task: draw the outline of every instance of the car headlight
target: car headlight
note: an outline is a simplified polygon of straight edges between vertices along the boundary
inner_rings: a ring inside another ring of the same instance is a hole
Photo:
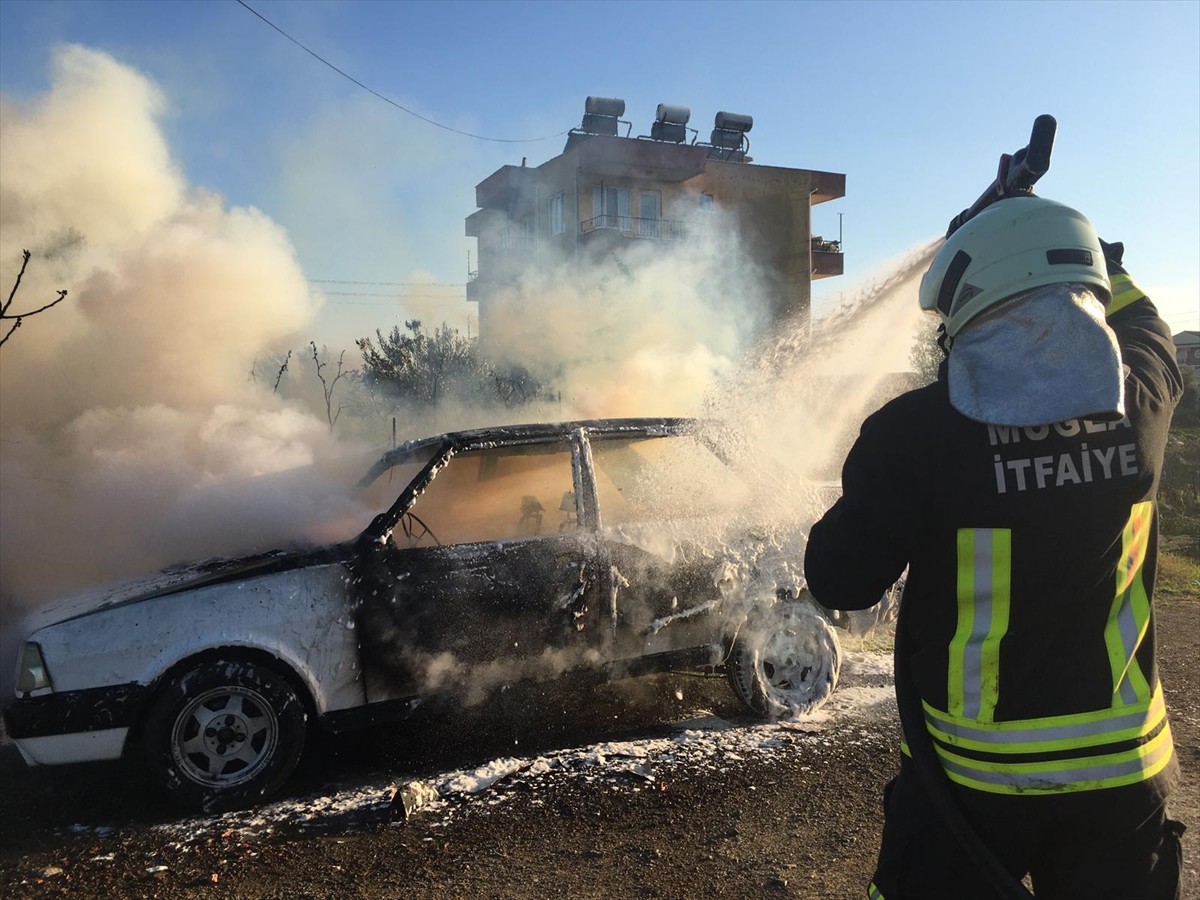
[[[51,683],[40,648],[36,643],[26,642],[23,647],[17,681],[16,688],[18,692],[26,693],[50,687]]]

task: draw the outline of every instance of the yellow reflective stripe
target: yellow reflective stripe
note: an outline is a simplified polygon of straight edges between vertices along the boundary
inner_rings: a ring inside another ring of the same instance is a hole
[[[965,647],[970,636],[974,619],[974,575],[973,570],[975,533],[967,529],[960,529],[957,533],[957,556],[958,564],[956,590],[958,613],[956,631],[948,647],[947,705],[950,713],[962,716],[964,707],[963,674]]]
[[[990,576],[991,588],[991,624],[981,647],[980,698],[980,710],[978,719],[991,722],[999,696],[999,662],[1000,644],[1008,629],[1011,593],[1011,531],[1007,529],[996,529],[991,531],[992,543],[991,551],[992,569]]]
[[[868,891],[868,896],[869,900],[885,900],[884,894],[880,891],[876,885],[872,882],[869,886]]]
[[[1112,315],[1133,303],[1148,296],[1137,287],[1129,276],[1124,274],[1111,276],[1112,298],[1106,307],[1106,317]]]
[[[1160,773],[1169,763],[1173,754],[1173,745],[1169,725],[1164,725],[1162,731],[1146,743],[1123,751],[1099,756],[1041,762],[1007,763],[986,762],[959,755],[934,745],[949,778],[959,784],[985,792],[1011,794],[1053,794],[1114,788],[1147,780]]]
[[[1061,716],[999,722],[981,722],[952,716],[924,703],[927,729],[934,738],[955,748],[1001,754],[1021,754],[1063,751],[1140,739],[1154,733],[1166,719],[1166,707],[1161,687],[1157,687],[1149,701],[1130,707],[1111,708]]]
[[[1136,660],[1136,653],[1148,629],[1150,618],[1150,604],[1143,577],[1143,569],[1153,522],[1153,504],[1149,500],[1134,505],[1122,535],[1122,554],[1116,569],[1116,591],[1104,633],[1112,675],[1113,707],[1133,705],[1150,697],[1150,687]]]
[[[956,594],[958,609],[957,628],[948,648],[948,707],[952,714],[988,721],[992,720],[999,695],[999,659],[1000,643],[1008,629],[1011,585],[1011,531],[1007,529],[960,529],[957,533],[957,565]]]

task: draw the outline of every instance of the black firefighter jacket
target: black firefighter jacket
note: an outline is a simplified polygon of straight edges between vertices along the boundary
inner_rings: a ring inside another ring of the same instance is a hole
[[[1151,598],[1156,566],[1157,525],[1154,504],[1172,412],[1183,390],[1169,330],[1145,295],[1123,274],[1114,277],[1108,321],[1118,338],[1126,367],[1126,418],[1118,423],[1065,422],[1049,426],[1008,428],[976,423],[951,408],[945,379],[898,397],[867,419],[843,467],[842,496],[812,530],[804,561],[809,588],[822,606],[854,610],[872,605],[908,566],[902,622],[914,654],[908,664],[923,702],[926,724],[948,777],[967,788],[1001,794],[1040,794],[1102,789],[1156,779],[1172,762],[1171,738],[1155,664]]]

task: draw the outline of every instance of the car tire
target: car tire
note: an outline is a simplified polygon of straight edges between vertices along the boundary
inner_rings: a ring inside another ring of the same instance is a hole
[[[236,657],[205,661],[168,681],[148,712],[143,739],[143,752],[153,778],[171,799],[193,810],[210,813],[248,806],[273,794],[295,769],[303,751],[307,731],[305,707],[290,679],[266,666]]]
[[[840,672],[841,648],[834,628],[812,603],[802,600],[783,600],[749,617],[739,632],[726,664],[727,677],[736,696],[755,715],[769,719],[809,714],[823,706],[836,686]]]

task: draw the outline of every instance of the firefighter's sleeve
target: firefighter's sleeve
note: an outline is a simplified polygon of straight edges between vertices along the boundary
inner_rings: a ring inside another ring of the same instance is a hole
[[[898,579],[911,557],[915,536],[920,533],[919,505],[911,495],[914,483],[912,468],[905,472],[903,440],[888,423],[884,410],[867,419],[843,466],[841,497],[811,530],[805,554],[805,575],[809,590],[820,604],[831,609],[863,609],[878,603],[884,592]]]
[[[1114,296],[1106,308],[1107,323],[1117,337],[1123,363],[1128,366],[1132,384],[1127,378],[1127,387],[1145,393],[1153,402],[1174,408],[1183,394],[1183,378],[1176,359],[1174,343],[1169,328],[1148,297],[1119,266],[1108,260]]]

